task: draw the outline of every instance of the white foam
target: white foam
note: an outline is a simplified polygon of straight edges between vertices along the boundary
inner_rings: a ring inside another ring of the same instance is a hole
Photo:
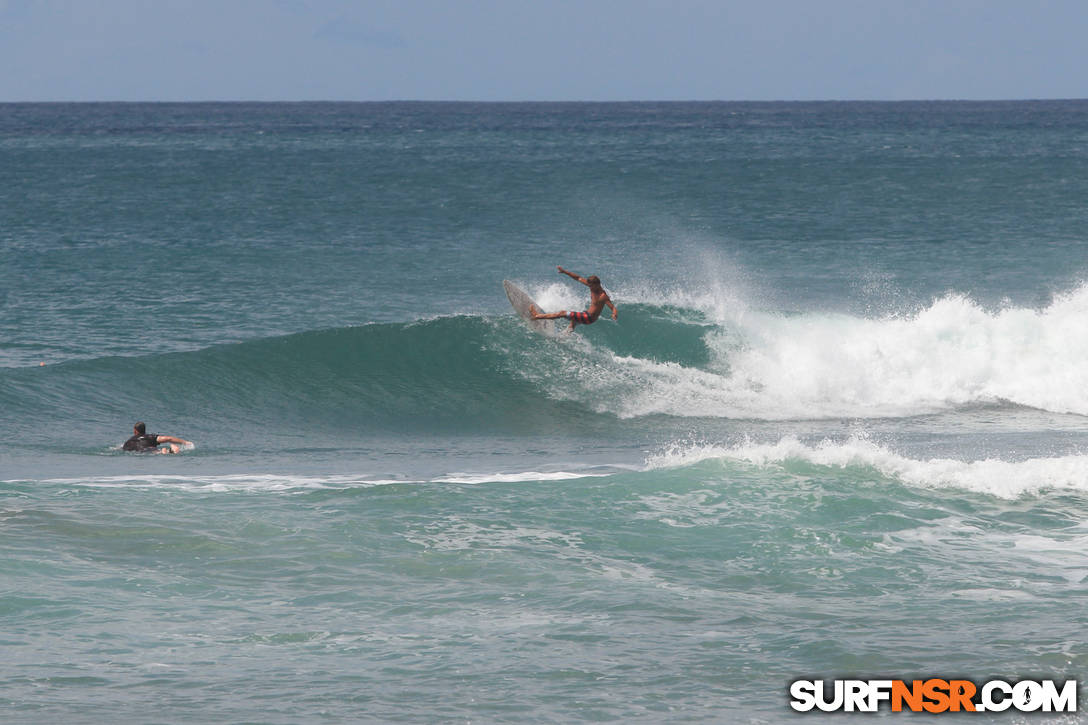
[[[1011,461],[992,459],[969,461],[941,458],[922,460],[905,457],[883,446],[862,438],[853,438],[840,442],[828,440],[811,445],[788,436],[772,444],[749,443],[731,447],[694,444],[677,445],[650,458],[647,462],[648,469],[683,467],[709,460],[738,461],[760,467],[783,466],[793,460],[831,468],[871,468],[880,476],[897,480],[909,485],[937,488],[960,488],[1006,498],[1058,488],[1088,491],[1088,455],[1072,455]]]
[[[607,476],[612,474],[604,473],[569,472],[562,471],[549,473],[532,471],[512,473],[483,473],[479,474],[459,473],[450,473],[430,480],[435,483],[479,484],[488,483],[512,483],[534,481],[558,481]]]
[[[417,482],[404,480],[371,479],[364,477],[342,475],[328,476],[287,476],[271,474],[244,474],[200,476],[196,475],[163,475],[121,476],[99,476],[93,477],[41,479],[37,483],[59,485],[74,485],[100,488],[137,487],[220,492],[227,491],[279,491],[302,489],[338,488],[352,486],[373,486]]]
[[[558,481],[609,476],[608,472],[581,472],[567,471],[547,472],[527,471],[522,472],[470,473],[449,473],[427,478],[409,479],[372,478],[354,475],[308,475],[243,474],[202,476],[180,475],[106,476],[79,478],[58,478],[39,480],[39,484],[74,485],[102,488],[130,487],[161,488],[217,492],[234,491],[279,491],[379,486],[401,484],[424,484],[428,483],[467,484],[510,483],[537,481]]]
[[[585,393],[612,392],[617,394],[597,398],[604,409],[625,418],[655,414],[775,420],[851,417],[894,417],[932,413],[970,404],[1011,403],[1058,413],[1088,414],[1088,286],[1082,286],[1041,310],[1012,307],[991,312],[963,295],[949,294],[914,314],[873,319],[842,314],[812,313],[796,316],[747,311],[704,337],[711,363],[703,369],[616,355],[608,363],[619,377],[602,381],[604,389],[597,389],[598,375],[584,375]]]

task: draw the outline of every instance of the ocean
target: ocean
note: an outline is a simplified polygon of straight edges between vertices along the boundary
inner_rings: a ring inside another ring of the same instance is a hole
[[[0,104],[0,718],[6,723],[704,722],[771,723],[860,716],[799,714],[790,704],[794,680],[966,678],[973,682],[1084,679],[1088,662],[1088,101],[1013,102],[613,103]],[[600,276],[620,314],[551,338],[534,333],[510,309],[502,280],[523,286],[545,310],[585,309],[587,290],[555,267]],[[192,442],[176,456],[121,452],[135,422]],[[948,722],[1088,722],[1078,713],[947,713]]]

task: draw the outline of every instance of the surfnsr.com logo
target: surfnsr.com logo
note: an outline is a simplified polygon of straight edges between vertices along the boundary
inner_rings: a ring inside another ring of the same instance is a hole
[[[925,680],[882,680],[838,679],[828,682],[821,680],[794,680],[789,687],[791,709],[801,712],[817,711],[876,712],[885,704],[893,712],[905,711],[934,713],[957,712],[1002,712],[1010,709],[1021,712],[1077,712],[1077,680],[1067,680],[1059,686],[1054,680],[988,681],[980,686],[969,680],[932,678]]]

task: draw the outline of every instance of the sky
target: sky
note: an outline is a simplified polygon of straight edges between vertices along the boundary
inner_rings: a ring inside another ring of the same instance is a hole
[[[1088,97],[1088,2],[1084,0],[0,0],[0,101],[308,101],[458,100],[485,101],[1043,99]]]

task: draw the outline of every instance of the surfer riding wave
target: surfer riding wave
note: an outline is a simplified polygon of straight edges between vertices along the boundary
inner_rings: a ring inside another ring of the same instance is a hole
[[[596,321],[599,317],[605,306],[611,309],[613,321],[617,319],[619,312],[602,286],[599,278],[595,275],[584,278],[557,265],[558,272],[569,276],[590,288],[590,306],[584,311],[563,311],[552,313],[540,313],[533,304],[528,309],[533,320],[566,318],[570,320],[569,330],[573,330],[576,324],[588,325]]]

